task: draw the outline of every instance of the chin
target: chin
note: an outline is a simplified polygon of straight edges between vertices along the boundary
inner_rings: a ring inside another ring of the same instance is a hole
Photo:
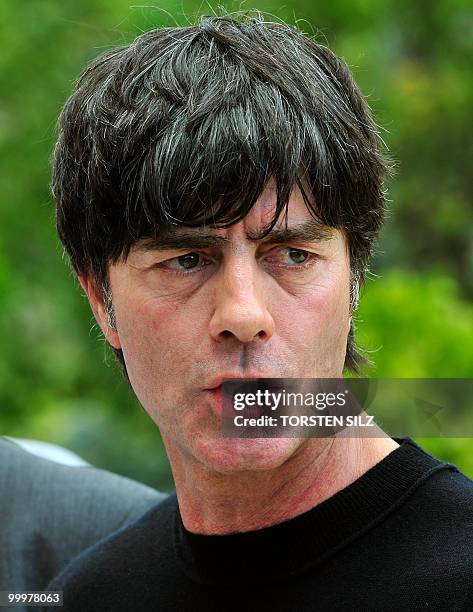
[[[221,438],[205,442],[201,440],[198,448],[194,449],[195,458],[205,464],[208,469],[223,474],[228,474],[246,471],[266,471],[278,468],[292,457],[306,440],[295,438],[256,438],[252,439],[232,438]]]

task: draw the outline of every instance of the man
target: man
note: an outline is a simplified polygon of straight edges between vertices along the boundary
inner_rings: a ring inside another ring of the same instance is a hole
[[[134,521],[165,497],[153,489],[114,474],[94,468],[85,463],[72,465],[69,454],[63,449],[50,445],[0,438],[0,514],[2,527],[0,533],[0,591],[32,591],[44,589],[54,576],[76,555],[110,533]],[[58,457],[54,461],[47,457]],[[31,447],[36,454],[29,452]]]
[[[177,493],[129,528],[76,559],[51,587],[64,590],[65,610],[214,610],[413,609],[467,604],[465,585],[472,573],[472,555],[464,544],[469,537],[473,484],[453,467],[436,460],[410,441],[380,437],[280,438],[239,439],[222,436],[222,381],[227,378],[341,378],[344,367],[357,373],[363,358],[355,347],[352,314],[384,212],[383,180],[388,169],[380,151],[376,128],[368,108],[346,65],[330,51],[290,26],[242,18],[210,17],[194,27],[159,29],[144,33],[128,46],[106,52],[86,69],[62,112],[54,158],[53,192],[56,200],[59,234],[106,339],[114,349],[139,400],[160,429],[173,470]]]

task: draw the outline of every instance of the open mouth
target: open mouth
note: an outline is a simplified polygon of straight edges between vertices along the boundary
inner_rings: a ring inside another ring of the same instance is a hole
[[[211,406],[214,413],[220,418],[224,412],[225,405],[223,389],[221,384],[218,386],[204,390],[204,393]]]

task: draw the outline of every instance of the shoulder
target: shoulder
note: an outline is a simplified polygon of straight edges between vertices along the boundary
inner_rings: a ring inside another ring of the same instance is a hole
[[[62,508],[67,507],[69,516],[79,516],[90,511],[98,511],[98,516],[106,515],[108,523],[116,517],[120,527],[127,519],[132,520],[140,515],[152,505],[164,498],[164,495],[149,487],[113,473],[87,465],[79,466],[66,465],[28,452],[9,440],[0,438],[0,456],[2,468],[0,472],[0,489],[4,492],[8,491],[10,495],[1,495],[2,506],[8,505],[29,513],[39,519],[43,514],[49,516],[58,509],[60,513]],[[31,502],[31,506],[26,506],[27,502]]]
[[[378,525],[363,552],[366,559],[370,560],[367,571],[376,570],[377,580],[374,587],[389,593],[393,587],[392,575],[396,576],[396,588],[398,595],[417,602],[420,609],[428,600],[439,609],[447,609],[450,604],[456,609],[470,609],[473,605],[473,567],[473,481],[462,473],[454,465],[436,468],[414,491],[409,492],[403,504],[392,512],[385,522]]]
[[[135,522],[123,528],[94,545],[71,561],[61,573],[49,586],[47,590],[61,590],[64,594],[64,611],[87,610],[122,609],[127,597],[133,597],[137,592],[146,593],[159,576],[160,581],[170,569],[174,552],[174,524],[177,508],[176,495],[170,495],[147,512]]]
[[[421,532],[435,534],[437,542],[445,537],[445,544],[448,548],[461,547],[463,543],[468,542],[471,547],[469,554],[472,569],[473,566],[473,481],[452,465],[444,469],[437,470],[413,495],[408,505],[413,519],[418,521],[418,528]]]
[[[0,437],[0,512],[2,516],[2,532],[0,536],[0,543],[8,561],[8,565],[0,564],[0,581],[7,588],[27,589],[43,587],[72,557],[113,531],[133,521],[162,499],[164,495],[144,485],[106,471],[87,466],[69,466],[31,454],[9,440]],[[27,560],[22,553],[26,548],[30,551]]]
[[[456,465],[440,461],[436,458],[437,464],[425,476],[424,480],[414,493],[412,498],[413,508],[421,509],[428,513],[426,517],[439,519],[435,522],[464,521],[468,523],[473,519],[473,481],[458,469]],[[426,456],[430,455],[417,446]],[[432,513],[435,508],[435,515]]]
[[[387,519],[386,530],[381,524],[379,528],[383,533],[384,548],[382,553],[386,558],[390,558],[394,568],[401,558],[403,571],[410,571],[412,576],[419,572],[430,575],[433,580],[440,580],[444,584],[446,577],[453,584],[460,580],[470,583],[473,579],[473,481],[460,471],[457,466],[437,460],[418,482],[413,489],[409,490]],[[372,546],[379,546],[375,541]]]
[[[398,514],[403,520],[406,527],[415,525],[417,532],[455,535],[467,530],[469,540],[473,535],[470,530],[473,519],[473,481],[460,471],[456,465],[441,460],[430,454],[409,438],[408,445],[414,451],[424,467],[422,474],[411,489],[407,490],[401,502]]]

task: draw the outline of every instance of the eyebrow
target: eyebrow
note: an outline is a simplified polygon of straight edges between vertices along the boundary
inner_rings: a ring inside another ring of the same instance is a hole
[[[227,237],[209,233],[203,228],[198,228],[191,230],[187,228],[175,228],[177,229],[166,230],[157,236],[144,239],[132,248],[136,252],[141,253],[151,251],[158,251],[188,249],[197,249],[228,246],[232,241]],[[286,228],[274,228],[264,237],[264,230],[258,231],[247,230],[246,237],[251,242],[261,241],[267,244],[275,244],[287,242],[319,242],[328,241],[334,237],[334,229],[322,224],[314,219]]]
[[[319,222],[314,219],[311,219],[300,224],[285,228],[273,228],[267,236],[262,237],[263,232],[254,232],[250,230],[246,233],[247,239],[251,241],[258,241],[263,240],[268,243],[279,243],[291,241],[306,242],[318,242],[327,241],[333,238],[334,234],[334,229]]]

